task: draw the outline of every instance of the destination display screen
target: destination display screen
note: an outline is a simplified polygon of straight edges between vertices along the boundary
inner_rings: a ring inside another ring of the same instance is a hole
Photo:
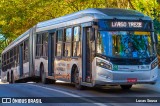
[[[113,21],[115,22],[111,22],[111,27],[114,28],[142,28],[143,27],[143,23],[141,22],[131,22],[117,21]]]
[[[152,29],[151,25],[151,21],[141,21],[137,20],[136,22],[136,20],[130,21],[132,20],[127,21],[129,20],[125,21],[127,20],[100,20],[98,23],[99,29],[114,30],[144,30],[151,31]]]

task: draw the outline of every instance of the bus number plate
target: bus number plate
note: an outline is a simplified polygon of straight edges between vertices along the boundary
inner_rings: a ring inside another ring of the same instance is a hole
[[[132,83],[133,83],[137,82],[137,78],[127,78],[127,82]]]

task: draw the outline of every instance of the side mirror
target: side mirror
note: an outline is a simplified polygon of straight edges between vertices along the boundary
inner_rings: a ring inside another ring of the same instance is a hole
[[[158,35],[156,34],[154,34],[155,43],[158,44]]]
[[[95,30],[96,29],[92,28],[90,30],[91,35],[90,33],[90,41],[94,41],[95,39]]]

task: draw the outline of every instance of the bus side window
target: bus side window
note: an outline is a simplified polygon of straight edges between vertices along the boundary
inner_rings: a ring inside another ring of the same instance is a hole
[[[7,60],[8,62],[7,57],[7,53],[5,53],[5,70],[7,70]]]
[[[19,46],[18,44],[16,48],[17,54],[17,59],[16,57],[17,65],[18,67],[19,63]]]
[[[36,45],[36,56],[40,57],[41,55],[42,57],[42,35],[41,34],[37,34]]]
[[[58,30],[58,32],[56,36],[56,56],[61,56],[62,52],[62,42],[63,30],[61,29],[62,30]]]
[[[28,45],[29,47],[28,42],[29,42],[28,39],[25,41],[24,42],[24,53],[23,51],[24,55],[24,62],[28,62],[28,57],[29,59],[28,55],[29,57],[28,52]]]
[[[44,57],[48,56],[48,33],[43,33],[42,36],[42,41],[43,47],[42,45],[43,55]]]
[[[7,69],[9,69],[9,60],[10,62],[9,54],[9,50],[7,53]]]
[[[13,64],[12,65],[13,59],[13,49],[11,49],[10,52],[10,69],[11,67]]]
[[[81,56],[80,55],[80,27],[74,27],[74,32],[73,36],[74,34],[73,39],[73,57]]]
[[[5,66],[6,68],[6,52],[4,55],[4,69],[6,72]]]
[[[64,39],[64,43],[63,56],[66,57],[70,57],[71,55],[71,40],[72,32],[72,28],[68,28],[66,29],[65,30]]]
[[[16,47],[14,47],[14,63],[16,60],[16,53],[17,55],[16,51]]]

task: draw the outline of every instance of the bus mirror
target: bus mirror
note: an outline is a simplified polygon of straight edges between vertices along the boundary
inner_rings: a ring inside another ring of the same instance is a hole
[[[95,30],[96,29],[92,28],[91,29],[90,41],[94,41],[95,39]]]
[[[154,33],[155,43],[158,44],[158,36],[159,35],[155,34]]]

